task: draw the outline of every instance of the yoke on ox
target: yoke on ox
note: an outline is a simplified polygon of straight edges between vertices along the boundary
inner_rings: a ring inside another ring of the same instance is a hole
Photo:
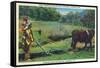
[[[89,47],[92,51],[92,39],[95,33],[95,31],[93,30],[73,30],[72,33],[72,41],[71,45],[72,49],[76,49],[76,45],[78,42],[83,43],[85,43],[85,45],[83,49],[89,49]],[[87,44],[91,44],[90,45],[88,48]]]

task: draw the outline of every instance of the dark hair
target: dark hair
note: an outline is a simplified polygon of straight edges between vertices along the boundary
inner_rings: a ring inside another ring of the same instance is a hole
[[[25,21],[29,20],[28,19],[28,16],[24,16],[23,19]]]

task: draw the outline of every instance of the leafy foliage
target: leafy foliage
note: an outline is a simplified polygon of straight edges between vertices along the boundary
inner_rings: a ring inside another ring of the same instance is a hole
[[[60,13],[56,11],[56,8],[44,7],[28,6],[20,6],[19,9],[20,10],[19,13],[20,17],[24,16],[28,16],[33,19],[36,20],[50,21],[55,21],[59,20],[60,16]]]
[[[80,22],[80,13],[78,12],[70,12],[67,14],[62,16],[60,20],[61,23],[76,23]]]
[[[85,10],[82,12],[83,14],[82,18],[81,16],[81,21],[83,24],[83,26],[88,26],[86,27],[94,28],[95,26],[95,10]]]
[[[94,28],[95,26],[95,10],[84,10],[81,12],[70,12],[62,16],[59,21],[61,23],[70,23],[71,24],[84,26],[90,28]]]

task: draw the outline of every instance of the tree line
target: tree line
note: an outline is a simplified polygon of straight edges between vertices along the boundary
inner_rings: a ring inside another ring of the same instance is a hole
[[[95,10],[84,10],[81,12],[70,12],[66,14],[61,17],[59,22],[62,23],[67,23],[79,25],[91,28],[94,28],[95,26]]]
[[[95,23],[95,10],[90,9],[92,10],[87,9],[89,10],[84,10],[81,12],[70,12],[63,15],[59,12],[58,13],[57,8],[44,7],[30,6],[20,6],[19,8],[20,12],[19,10],[19,16],[20,18],[24,16],[29,16],[32,20],[36,20],[49,21],[57,21],[61,23],[67,23],[79,25],[80,23],[83,27],[84,26],[91,28],[94,28],[95,26],[94,27]]]
[[[33,19],[36,20],[50,21],[55,21],[59,20],[60,16],[60,13],[56,11],[56,8],[44,7],[30,6],[32,7],[28,6],[20,6],[19,8],[20,12],[19,10],[19,16],[21,17],[26,15],[27,16],[28,16]]]

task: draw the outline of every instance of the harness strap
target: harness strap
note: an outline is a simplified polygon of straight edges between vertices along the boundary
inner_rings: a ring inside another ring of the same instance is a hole
[[[89,31],[87,29],[86,31],[87,35],[89,35]]]

